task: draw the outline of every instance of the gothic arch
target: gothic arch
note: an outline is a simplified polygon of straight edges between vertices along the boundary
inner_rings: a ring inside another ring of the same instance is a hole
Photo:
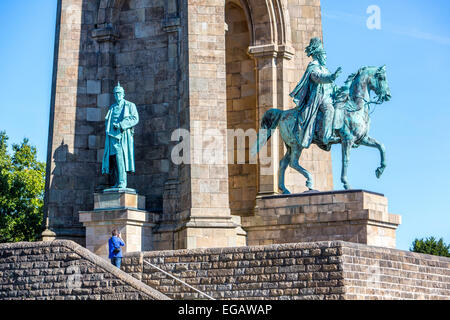
[[[286,108],[286,102],[289,85],[287,74],[295,51],[291,45],[291,33],[289,13],[287,9],[287,0],[229,0],[239,5],[244,11],[249,25],[250,41],[248,51],[255,61],[256,76],[257,122],[261,121],[263,115],[269,108]],[[258,164],[258,194],[273,194],[278,192],[277,181],[279,157],[282,146],[276,133],[273,139],[266,146],[274,151],[269,155],[272,159],[270,168],[262,168],[261,164]]]
[[[291,40],[290,29],[290,24],[289,13],[287,9],[287,0],[233,0],[235,3],[238,2],[243,9],[248,19],[251,38],[250,46],[257,46],[274,44],[279,46],[290,45]]]
[[[248,53],[253,59],[255,63],[255,100],[256,123],[259,124],[265,112],[271,108],[278,108],[283,109],[287,106],[286,99],[289,88],[289,84],[287,76],[294,50],[291,45],[290,17],[287,8],[287,0],[227,0],[226,3],[233,3],[244,11],[246,18],[250,37],[248,45]],[[257,189],[260,194],[272,194],[277,193],[277,175],[279,159],[279,152],[282,148],[275,133],[274,137],[267,145],[271,150],[272,166],[262,169],[262,165],[258,163],[257,181],[258,179]],[[234,89],[233,94],[240,91]]]

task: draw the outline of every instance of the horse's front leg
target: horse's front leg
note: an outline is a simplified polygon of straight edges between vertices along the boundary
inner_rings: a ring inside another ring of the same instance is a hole
[[[375,173],[377,178],[380,178],[386,167],[386,165],[385,148],[383,144],[379,142],[375,139],[368,136],[366,136],[361,143],[361,145],[364,145],[370,147],[376,148],[379,150],[380,154],[381,161],[380,163],[380,167],[377,168]]]
[[[343,140],[342,143],[342,166],[341,177],[341,181],[344,185],[344,189],[348,190],[352,188],[348,182],[347,174],[347,170],[350,158],[350,151],[352,147],[353,143],[353,141],[349,140]]]

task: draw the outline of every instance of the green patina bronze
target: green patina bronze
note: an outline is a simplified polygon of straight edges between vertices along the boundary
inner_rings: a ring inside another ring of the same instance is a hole
[[[350,75],[344,85],[340,89],[333,83],[341,72],[341,68],[337,69],[335,73],[330,73],[326,67],[326,54],[319,38],[312,38],[305,52],[314,59],[308,66],[303,77],[290,95],[294,100],[297,107],[286,111],[275,109],[268,110],[263,117],[257,141],[251,151],[254,156],[269,139],[274,130],[279,127],[282,138],[287,148],[287,152],[280,162],[278,182],[279,188],[283,194],[290,194],[289,190],[285,186],[285,171],[289,165],[302,174],[306,179],[306,185],[311,191],[313,187],[313,179],[311,174],[298,163],[303,149],[308,148],[313,143],[326,151],[330,151],[332,144],[342,143],[342,166],[341,179],[345,189],[351,189],[347,177],[347,171],[351,148],[356,148],[361,145],[377,148],[380,152],[381,158],[381,164],[376,170],[376,177],[380,177],[386,167],[385,150],[383,145],[369,136],[370,118],[370,104],[379,104],[390,100],[391,96],[386,77],[386,67],[362,67],[355,73]],[[378,101],[370,101],[370,91],[375,92]]]
[[[112,174],[115,185],[111,188],[123,189],[127,188],[127,172],[135,172],[134,147],[134,127],[139,123],[139,118],[136,105],[124,99],[125,95],[124,89],[119,84],[114,89],[114,94],[116,101],[109,109],[105,118],[105,129],[106,133],[105,142],[105,146],[102,164],[102,174]]]

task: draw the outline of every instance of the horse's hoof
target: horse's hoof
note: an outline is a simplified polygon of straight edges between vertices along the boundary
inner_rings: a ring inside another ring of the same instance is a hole
[[[377,168],[375,174],[376,172],[376,177],[379,178],[380,178],[383,173],[384,169],[384,168],[379,167],[381,168]]]
[[[283,185],[284,186],[279,186],[279,191],[281,191],[281,194],[291,194],[289,190]]]

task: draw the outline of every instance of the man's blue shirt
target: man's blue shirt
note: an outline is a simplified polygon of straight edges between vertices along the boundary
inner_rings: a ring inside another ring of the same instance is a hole
[[[125,245],[123,241],[118,237],[116,236],[114,236],[109,239],[109,259],[116,258],[122,258],[122,251],[121,246],[123,246]],[[113,252],[115,248],[119,248],[120,251],[118,253],[114,254]]]

